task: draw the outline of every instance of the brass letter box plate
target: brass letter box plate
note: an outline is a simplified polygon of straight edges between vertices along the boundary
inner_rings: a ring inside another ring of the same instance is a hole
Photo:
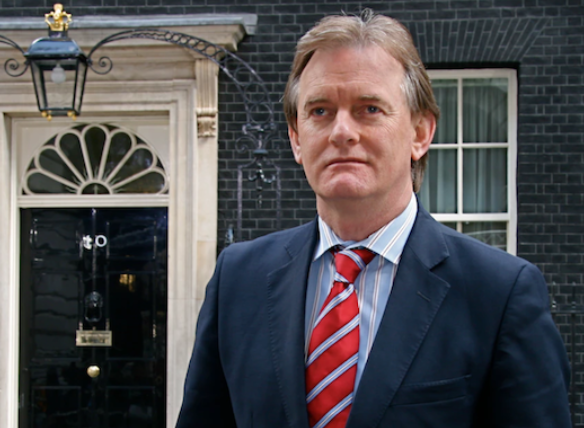
[[[112,347],[112,331],[108,330],[101,331],[91,330],[76,330],[76,346],[81,347]]]

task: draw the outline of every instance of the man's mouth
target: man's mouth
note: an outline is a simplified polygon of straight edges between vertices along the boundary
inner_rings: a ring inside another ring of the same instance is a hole
[[[337,158],[329,162],[327,166],[330,166],[340,164],[349,164],[354,163],[354,164],[358,163],[361,164],[365,163],[363,160],[355,158]]]

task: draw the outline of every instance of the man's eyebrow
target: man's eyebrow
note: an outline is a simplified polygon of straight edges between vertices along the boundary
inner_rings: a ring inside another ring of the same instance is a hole
[[[308,107],[312,106],[312,105],[321,103],[326,102],[329,100],[327,97],[321,96],[316,96],[318,97],[311,98],[306,100],[303,107],[304,107],[305,110]]]
[[[359,100],[364,101],[374,101],[382,103],[385,103],[385,101],[380,97],[376,95],[365,94],[360,96],[359,95]]]
[[[385,105],[390,105],[383,98],[377,95],[371,94],[363,94],[358,97],[358,101],[374,102]],[[329,102],[329,98],[325,96],[315,96],[315,97],[307,99],[303,106],[304,111],[308,109],[313,105],[318,104]]]

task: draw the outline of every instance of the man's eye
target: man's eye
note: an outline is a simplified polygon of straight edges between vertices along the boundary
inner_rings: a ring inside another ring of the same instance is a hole
[[[381,110],[378,107],[374,106],[367,106],[366,111],[367,109],[367,113],[377,113]]]
[[[317,116],[321,116],[325,114],[326,112],[327,111],[323,108],[316,108],[313,110],[313,114]]]

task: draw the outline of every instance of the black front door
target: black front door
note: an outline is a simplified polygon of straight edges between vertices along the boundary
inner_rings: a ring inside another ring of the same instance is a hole
[[[165,428],[166,364],[167,208],[140,208],[136,209],[27,209],[21,211],[21,259],[20,350],[20,428]]]

